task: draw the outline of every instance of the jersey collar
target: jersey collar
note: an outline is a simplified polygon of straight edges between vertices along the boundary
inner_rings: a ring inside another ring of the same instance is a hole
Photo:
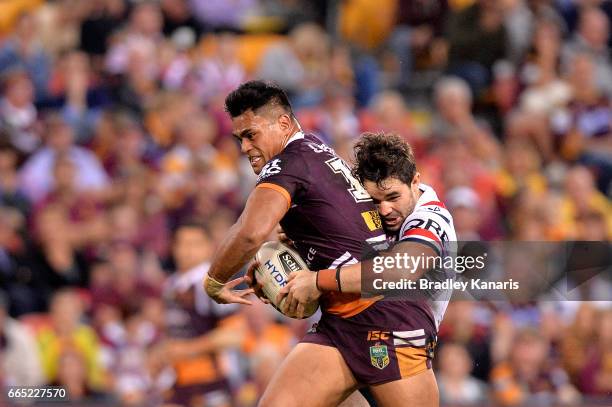
[[[284,147],[285,148],[292,142],[296,140],[303,139],[304,137],[304,135],[302,131],[298,131],[288,140]]]

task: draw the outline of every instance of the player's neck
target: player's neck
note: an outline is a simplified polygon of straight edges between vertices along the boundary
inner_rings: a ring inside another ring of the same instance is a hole
[[[290,142],[292,138],[298,134],[299,133],[301,133],[301,129],[298,127],[294,127],[292,132],[287,136],[284,138],[282,148],[281,150],[284,150]]]

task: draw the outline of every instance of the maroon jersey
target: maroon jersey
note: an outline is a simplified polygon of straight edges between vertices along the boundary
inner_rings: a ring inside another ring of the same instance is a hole
[[[344,264],[356,263],[360,260],[365,243],[384,242],[385,237],[380,218],[369,194],[352,174],[349,166],[329,147],[316,137],[299,132],[292,137],[281,153],[272,158],[262,169],[257,182],[257,188],[271,188],[283,194],[287,200],[288,211],[280,222],[286,234],[295,244],[298,252],[311,270],[334,268]],[[323,310],[346,317],[354,315],[371,305],[371,301],[360,300],[360,294],[349,294],[329,293],[322,299]]]

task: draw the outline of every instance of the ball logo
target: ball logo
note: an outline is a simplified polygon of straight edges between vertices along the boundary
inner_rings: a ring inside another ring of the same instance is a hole
[[[287,281],[284,274],[276,268],[274,264],[269,260],[265,262],[265,264],[268,271],[272,278],[282,287],[284,287],[287,283]]]
[[[286,274],[290,274],[291,272],[295,272],[301,270],[301,268],[296,259],[287,251],[280,253],[279,256],[280,262]]]

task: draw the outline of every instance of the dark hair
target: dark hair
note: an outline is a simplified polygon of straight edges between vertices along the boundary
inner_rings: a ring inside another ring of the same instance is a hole
[[[229,113],[231,117],[236,117],[249,110],[255,111],[260,108],[269,104],[276,104],[283,107],[293,118],[293,111],[286,93],[282,88],[272,83],[257,80],[244,83],[228,95],[225,100],[225,110]]]
[[[204,222],[196,218],[188,218],[178,223],[174,229],[173,234],[175,238],[179,230],[186,229],[193,229],[201,231],[207,238],[210,238],[210,233]]]
[[[355,166],[353,170],[354,175],[363,183],[367,180],[376,183],[379,187],[388,177],[394,177],[409,185],[412,181],[416,172],[416,164],[412,149],[409,144],[396,134],[384,133],[363,133],[354,148],[355,156]]]

